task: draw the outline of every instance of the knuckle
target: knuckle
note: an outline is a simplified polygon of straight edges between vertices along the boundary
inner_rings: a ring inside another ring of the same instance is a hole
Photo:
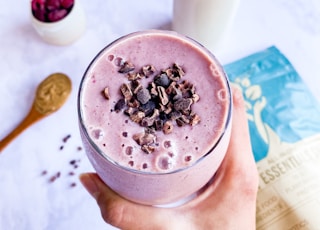
[[[239,190],[244,196],[245,197],[250,200],[256,200],[256,196],[257,196],[259,180],[257,171],[256,166],[254,166],[250,169],[243,169],[239,174],[240,178],[242,182],[240,185],[240,189]]]

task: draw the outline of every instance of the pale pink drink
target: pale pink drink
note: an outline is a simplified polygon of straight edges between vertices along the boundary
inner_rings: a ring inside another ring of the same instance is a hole
[[[79,93],[78,106],[81,136],[89,159],[102,180],[116,192],[127,199],[140,203],[154,205],[171,203],[185,198],[193,194],[203,187],[214,175],[225,155],[230,136],[232,109],[231,91],[227,78],[220,64],[212,54],[197,42],[173,32],[156,30],[133,33],[120,38],[103,49],[94,59],[86,71],[81,83]]]

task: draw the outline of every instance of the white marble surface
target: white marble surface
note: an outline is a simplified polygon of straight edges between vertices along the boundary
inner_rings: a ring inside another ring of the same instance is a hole
[[[45,76],[58,71],[69,75],[73,83],[73,91],[65,106],[56,113],[32,126],[7,147],[0,155],[0,229],[10,230],[73,229],[114,229],[102,221],[99,210],[94,201],[78,183],[78,173],[92,170],[83,150],[76,150],[82,144],[78,132],[76,107],[77,89],[82,75],[91,60],[99,50],[119,36],[138,30],[155,28],[160,29],[170,29],[172,14],[172,0],[142,0],[138,1],[126,0],[109,0],[81,1],[87,17],[87,31],[75,44],[63,47],[53,46],[45,43],[37,36],[30,23],[29,0],[15,1],[0,0],[0,139],[4,138],[24,117],[31,106],[36,86]],[[320,102],[320,2],[316,0],[285,0],[269,1],[241,0],[233,26],[223,46],[214,52],[218,59],[224,64],[273,45],[277,46],[290,60],[316,97]],[[49,178],[58,172],[62,175],[53,183],[48,183]],[[69,162],[74,159],[81,160],[75,170]],[[72,134],[67,143],[63,143],[62,139],[68,134]],[[47,175],[41,176],[42,170],[47,170]],[[70,171],[75,172],[74,176],[67,175]],[[70,183],[77,183],[72,189]],[[59,149],[63,145],[63,150]]]

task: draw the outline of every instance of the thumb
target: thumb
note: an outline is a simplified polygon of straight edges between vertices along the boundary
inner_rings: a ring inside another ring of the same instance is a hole
[[[116,227],[123,229],[150,229],[150,227],[155,228],[164,226],[163,219],[170,217],[171,213],[169,209],[156,208],[152,206],[148,206],[135,203],[125,199],[120,196],[108,187],[99,177],[96,173],[87,173],[80,175],[80,180],[83,185],[90,194],[94,197],[98,204],[103,218],[106,222]]]

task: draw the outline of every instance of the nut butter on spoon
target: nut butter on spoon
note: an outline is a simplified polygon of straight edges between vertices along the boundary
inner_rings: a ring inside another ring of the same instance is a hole
[[[0,141],[0,152],[16,137],[21,133],[27,128],[34,123],[56,111],[64,104],[70,94],[72,88],[71,81],[65,74],[61,73],[55,73],[50,75],[45,79],[41,82],[36,91],[35,99],[31,108],[28,114],[25,118],[10,134]]]

